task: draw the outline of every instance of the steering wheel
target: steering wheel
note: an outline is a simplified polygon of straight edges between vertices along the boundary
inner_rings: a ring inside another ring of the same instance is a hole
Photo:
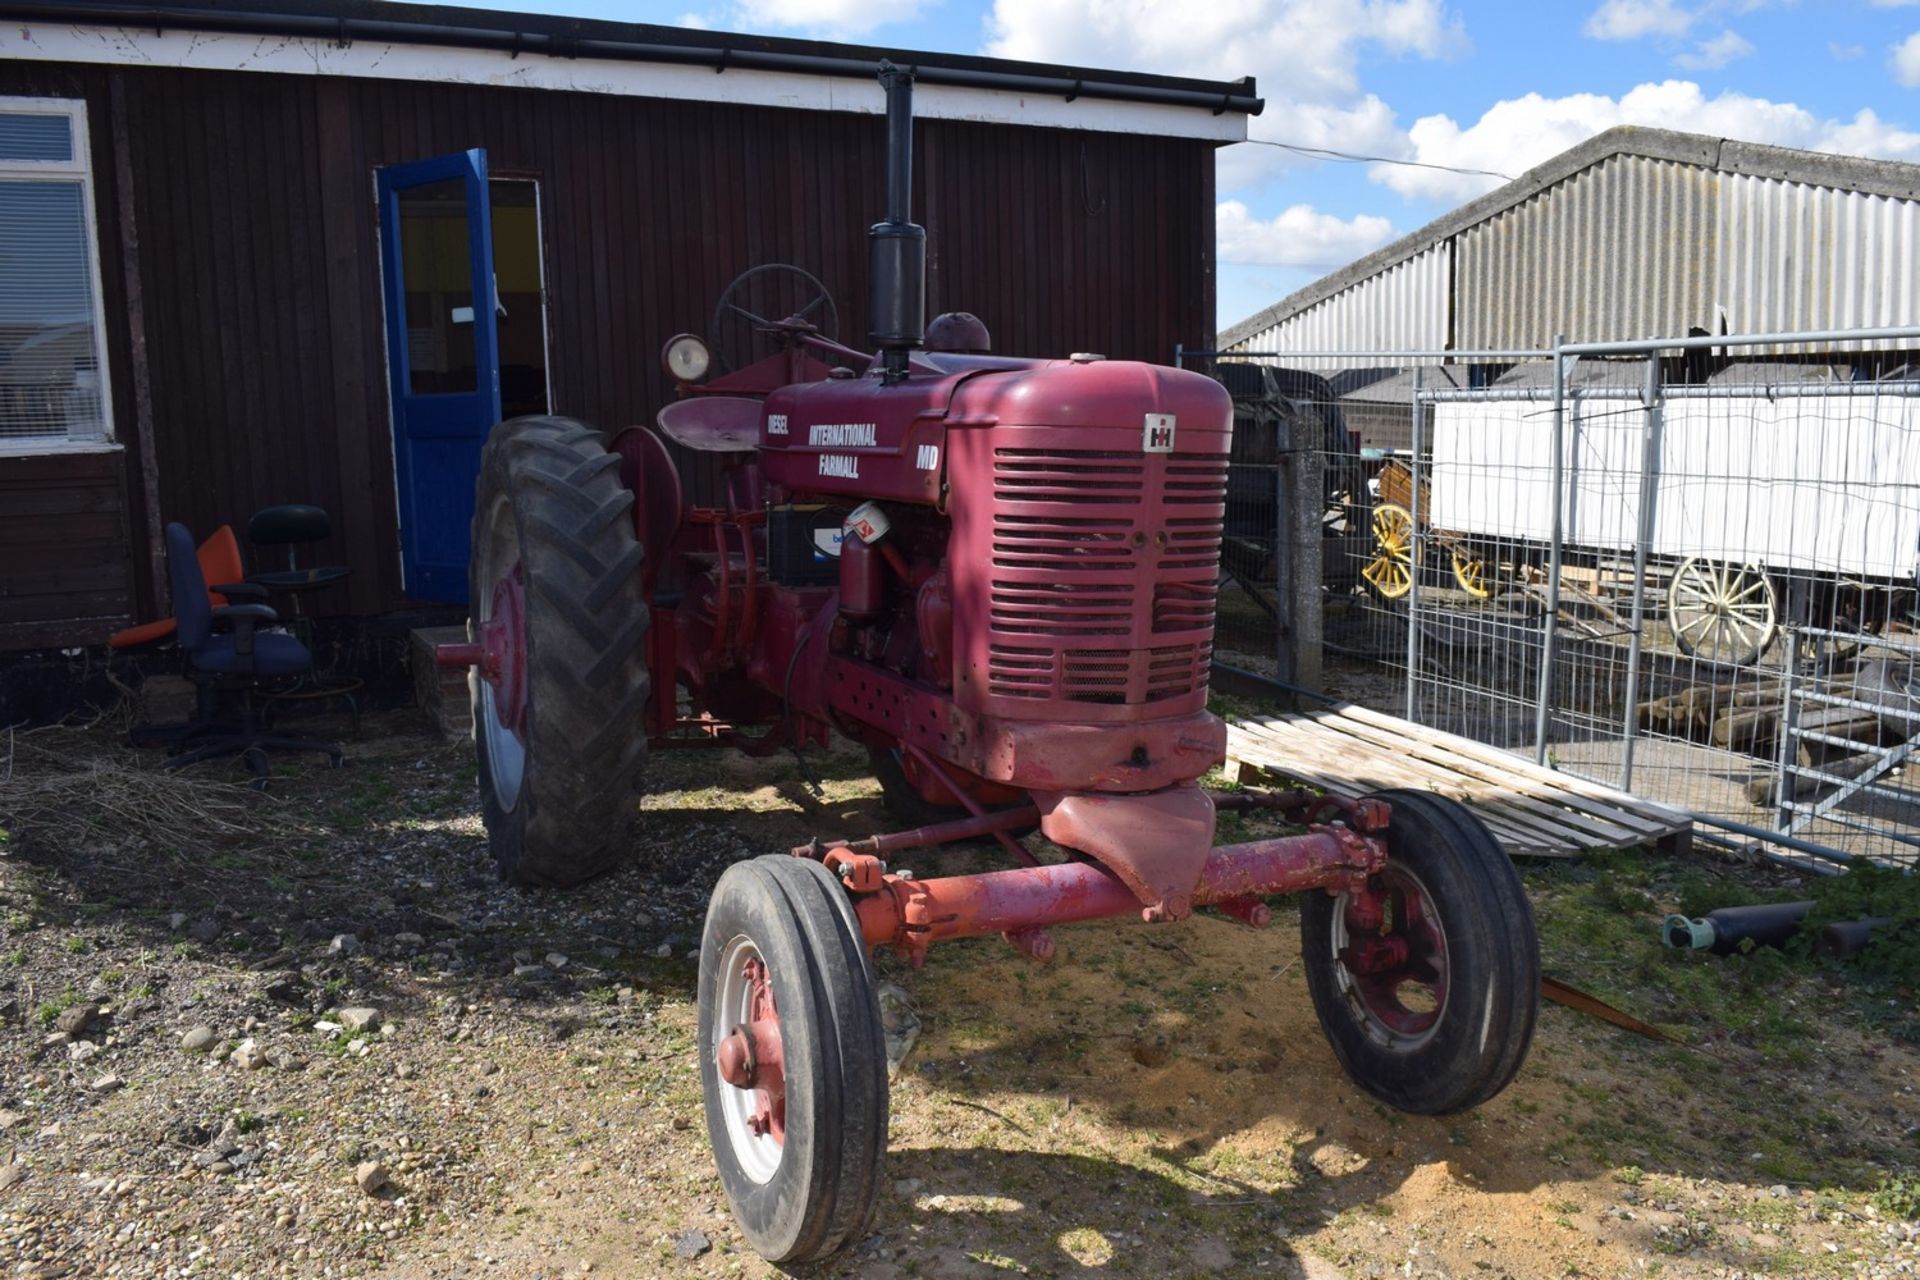
[[[796,266],[776,263],[754,266],[736,277],[720,295],[709,332],[710,349],[720,372],[734,372],[778,351],[784,344],[777,326],[796,321],[807,323],[827,339],[837,337],[838,313],[830,292],[818,278]]]

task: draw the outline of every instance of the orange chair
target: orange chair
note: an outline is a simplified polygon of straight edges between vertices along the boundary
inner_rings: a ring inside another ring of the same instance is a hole
[[[196,556],[203,579],[209,586],[209,599],[214,608],[229,604],[227,596],[237,586],[251,598],[265,594],[260,589],[244,587],[245,572],[237,539],[230,526],[223,525],[198,546]],[[176,632],[176,618],[168,617],[122,629],[109,638],[109,647],[117,652],[145,647],[171,638]]]

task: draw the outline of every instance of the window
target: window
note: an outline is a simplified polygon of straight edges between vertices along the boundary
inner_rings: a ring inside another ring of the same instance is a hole
[[[78,101],[0,97],[0,453],[43,452],[66,448],[99,448],[112,437],[85,105]]]

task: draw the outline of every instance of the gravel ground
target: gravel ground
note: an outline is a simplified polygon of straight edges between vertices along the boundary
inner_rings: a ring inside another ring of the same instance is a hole
[[[810,762],[825,790],[811,797],[790,759],[754,762],[721,752],[657,757],[641,863],[575,892],[522,893],[494,879],[475,810],[470,752],[399,712],[373,719],[340,772],[288,759],[265,797],[233,787],[225,765],[167,777],[100,727],[0,739],[0,1263],[32,1277],[770,1275],[733,1230],[706,1148],[692,1048],[694,944],[708,886],[731,860],[884,823],[861,759],[844,749]],[[1534,1057],[1515,1088],[1472,1116],[1414,1120],[1372,1106],[1340,1077],[1307,1007],[1289,911],[1263,934],[1218,921],[1063,930],[1061,957],[1043,969],[985,942],[939,949],[920,973],[885,964],[926,1025],[896,1084],[888,1190],[874,1233],[820,1272],[875,1278],[1073,1274],[1309,1276],[1908,1276],[1920,1266],[1920,1233],[1879,1180],[1920,1165],[1920,1056],[1815,978],[1789,978],[1776,997],[1821,1013],[1811,1038],[1699,1034],[1704,1052],[1656,1045],[1549,1008]],[[984,866],[980,849],[927,857],[922,874]],[[1536,885],[1552,945],[1555,884]],[[1661,1021],[1700,1029],[1694,1012],[1670,1008]]]

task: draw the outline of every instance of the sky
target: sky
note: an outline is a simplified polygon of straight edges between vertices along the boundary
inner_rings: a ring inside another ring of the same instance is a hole
[[[1792,147],[1920,162],[1920,0],[1245,0],[504,0],[486,7],[748,31],[1218,79],[1255,75],[1267,109],[1248,123],[1251,141],[1218,152],[1219,319],[1223,328],[1614,124],[1641,124]],[[1374,159],[1335,159],[1299,147]]]

